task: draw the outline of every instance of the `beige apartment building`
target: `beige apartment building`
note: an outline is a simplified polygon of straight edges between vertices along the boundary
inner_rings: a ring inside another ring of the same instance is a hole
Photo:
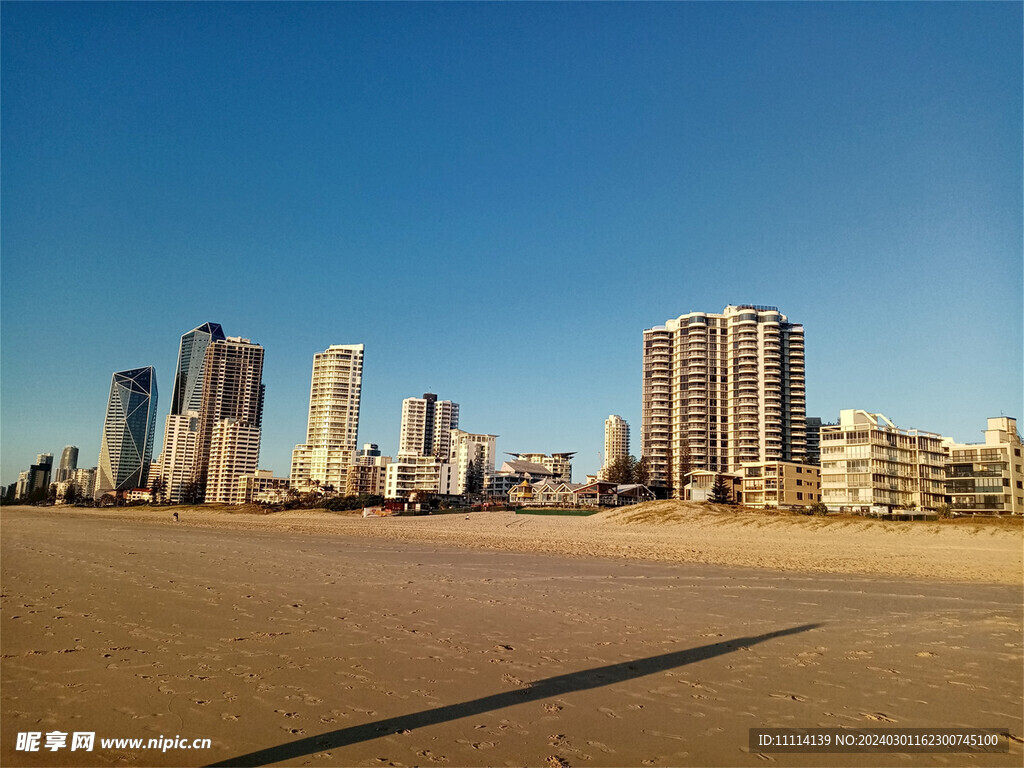
[[[806,451],[804,337],[803,325],[791,323],[775,306],[738,305],[726,307],[722,314],[691,312],[644,331],[641,443],[641,456],[647,459],[651,470],[650,486],[680,494],[680,478],[689,471],[738,472],[744,463],[763,461],[803,462]]]
[[[936,510],[945,503],[945,454],[942,437],[938,434],[916,430],[901,430],[883,414],[851,409],[841,411],[838,424],[821,426],[821,472],[822,500],[830,510],[862,512],[916,508],[922,510]]]
[[[293,488],[306,491],[313,486],[330,487],[341,493],[346,487],[347,473],[356,451],[360,407],[364,344],[349,345],[331,345],[323,352],[314,355],[311,383],[306,443],[297,445],[293,450],[290,477]]]
[[[391,462],[391,456],[382,456],[377,444],[366,443],[356,454],[349,468],[344,492],[346,496],[361,495],[374,495],[381,496],[385,495],[386,479],[386,468]]]
[[[238,476],[255,472],[258,467],[264,394],[262,375],[264,351],[261,346],[241,337],[212,340],[205,350],[205,361],[202,368],[201,406],[198,415],[196,446],[196,478],[205,493],[204,500],[213,502],[235,503],[234,486]]]
[[[821,475],[820,468],[813,465],[790,462],[753,462],[743,464],[741,469],[742,483],[742,503],[747,506],[766,508],[787,508],[810,506],[821,501]]]
[[[976,444],[947,442],[948,460],[946,467],[945,491],[952,509],[955,513],[1024,514],[1024,473],[1022,469],[1022,442],[1016,426],[1016,418],[996,417],[987,419],[984,444]]]

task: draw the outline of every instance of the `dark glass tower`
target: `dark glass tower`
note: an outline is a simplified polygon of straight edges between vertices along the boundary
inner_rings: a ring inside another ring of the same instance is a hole
[[[202,395],[203,373],[207,347],[214,341],[226,339],[220,324],[208,322],[182,335],[180,343],[177,367],[173,388],[170,415],[181,415],[190,410],[199,412],[202,404]]]
[[[113,373],[103,433],[97,474],[96,495],[97,499],[106,493],[128,490],[144,486],[148,478],[155,432],[157,397],[155,370],[152,366]]]

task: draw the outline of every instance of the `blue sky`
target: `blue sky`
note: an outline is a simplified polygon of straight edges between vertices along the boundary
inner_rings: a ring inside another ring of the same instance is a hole
[[[598,469],[605,416],[620,413],[633,426],[633,451],[639,453],[641,331],[689,311],[719,312],[729,303],[773,304],[806,328],[808,413],[833,421],[843,407],[884,412],[898,424],[977,441],[988,415],[1024,416],[1022,406],[1022,6],[1018,3],[341,4],[4,3],[2,13],[0,468],[7,484],[39,454],[78,444],[81,466],[95,465],[112,371],[155,365],[160,389],[157,448],[169,406],[179,336],[208,320],[264,346],[267,391],[261,466],[286,476],[293,445],[304,440],[312,355],[334,343],[366,344],[360,440],[397,451],[401,399],[431,391],[461,404],[463,429],[499,434],[498,451],[578,451],[575,477]]]

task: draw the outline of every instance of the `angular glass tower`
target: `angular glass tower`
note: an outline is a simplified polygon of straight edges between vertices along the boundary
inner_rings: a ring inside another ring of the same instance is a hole
[[[106,493],[128,490],[144,486],[147,481],[151,461],[156,419],[157,391],[155,371],[152,366],[113,373],[99,457],[95,495],[97,499]]]
[[[182,335],[180,343],[176,374],[172,392],[171,415],[183,415],[189,410],[199,411],[202,404],[202,395],[203,373],[207,347],[215,340],[224,340],[225,336],[220,324],[208,322]]]

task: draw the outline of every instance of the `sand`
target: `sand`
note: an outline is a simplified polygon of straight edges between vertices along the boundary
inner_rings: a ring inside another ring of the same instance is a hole
[[[575,519],[518,516],[506,513],[373,520],[305,512],[260,516],[186,510],[175,524],[167,511],[3,509],[0,616],[0,765],[205,765],[209,764],[505,766],[836,765],[1021,765],[1023,752],[1021,532],[1019,526],[832,521],[651,505],[643,509]],[[749,751],[749,727],[822,726],[1006,727],[1016,738],[1008,755],[770,755]],[[207,750],[106,749],[29,753],[14,750],[18,731],[94,731],[98,738],[210,738]]]

